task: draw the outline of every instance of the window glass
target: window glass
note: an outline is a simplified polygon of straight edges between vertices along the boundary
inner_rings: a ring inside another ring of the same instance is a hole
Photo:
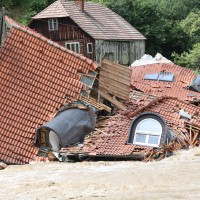
[[[160,73],[150,74],[146,74],[144,77],[145,80],[153,80],[164,81],[171,82],[173,81],[175,76],[173,76],[175,75],[169,72],[158,72]]]
[[[157,147],[159,145],[162,132],[162,127],[160,123],[156,120],[152,118],[148,118],[144,119],[138,123],[135,130],[135,134],[133,143],[135,144],[142,145],[153,146]]]
[[[136,134],[136,142],[142,143],[146,143],[146,139],[147,135],[143,134],[138,134],[140,133]]]
[[[157,135],[149,135],[148,143],[151,144],[153,144],[158,145],[159,143],[159,136]]]
[[[48,24],[49,30],[58,30],[58,21],[55,17],[54,19],[50,19],[48,20]]]
[[[136,131],[149,132],[155,133],[159,133],[162,132],[162,128],[159,122],[153,119],[149,118],[147,119],[145,119],[139,123],[136,129]]]
[[[162,81],[166,81],[171,82],[174,80],[174,74],[167,72],[160,72],[159,75],[158,80]]]
[[[70,44],[68,44],[67,43],[66,48],[70,50]]]
[[[144,79],[147,80],[157,80],[158,78],[158,73],[154,74],[149,74],[145,75]]]
[[[65,43],[65,47],[68,49],[77,53],[80,53],[80,43],[78,42],[73,42],[69,43]]]
[[[71,44],[71,50],[75,52],[76,52],[76,46],[75,45],[77,44]]]
[[[87,43],[87,53],[93,53],[93,48],[92,43]]]

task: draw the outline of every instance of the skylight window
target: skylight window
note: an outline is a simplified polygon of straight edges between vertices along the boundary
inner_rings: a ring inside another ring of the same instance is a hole
[[[159,74],[157,73],[155,74],[149,74],[145,75],[144,79],[147,80],[158,80],[158,78]]]
[[[159,75],[158,80],[162,81],[166,81],[171,82],[174,80],[174,74],[173,74],[169,72],[160,72]]]
[[[169,72],[158,72],[160,73],[152,74],[146,74],[144,78],[146,80],[153,80],[162,81],[173,82],[175,76],[173,76],[175,75]]]

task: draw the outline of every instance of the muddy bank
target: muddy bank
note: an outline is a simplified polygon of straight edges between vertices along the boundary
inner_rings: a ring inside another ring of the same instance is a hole
[[[18,166],[10,166],[5,169],[0,171],[0,179],[1,183],[0,192],[0,199],[27,199],[31,200],[56,199],[98,199],[152,199],[156,200],[187,199],[200,199],[200,174],[199,170],[200,162],[200,148],[196,148],[188,151],[179,151],[176,155],[163,160],[159,162],[154,162],[148,163],[127,161],[121,162],[93,162],[71,163],[61,163],[57,162],[41,163],[33,163],[28,165]]]

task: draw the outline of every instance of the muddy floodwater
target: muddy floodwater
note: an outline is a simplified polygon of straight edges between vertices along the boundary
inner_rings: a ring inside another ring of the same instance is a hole
[[[1,184],[0,191],[0,199],[9,200],[23,199],[30,200],[53,200],[57,199],[61,200],[70,199],[93,199],[97,200],[114,199],[131,199],[135,200],[139,199],[158,200],[164,200],[185,199],[189,200],[196,199],[200,199],[200,148],[196,148],[188,151],[179,151],[173,156],[158,162],[147,163],[130,161],[110,162],[106,162],[102,161],[98,162],[66,163],[53,162],[43,163],[32,163],[28,165],[16,166],[9,166],[5,169],[0,171],[0,180]]]

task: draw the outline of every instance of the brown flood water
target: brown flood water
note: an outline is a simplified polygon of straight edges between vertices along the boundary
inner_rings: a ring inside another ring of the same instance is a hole
[[[119,200],[123,199],[144,200],[163,200],[188,199],[186,200],[200,199],[200,147],[192,149],[188,151],[179,151],[173,156],[165,159],[159,162],[155,162],[147,163],[130,161],[110,162],[93,162],[71,163],[61,163],[57,162],[41,163],[33,163],[28,165],[16,166],[10,166],[4,170],[0,170],[0,180],[1,184],[0,191],[0,199],[9,200],[23,199],[30,200],[49,200],[82,199],[103,200],[110,199]]]

